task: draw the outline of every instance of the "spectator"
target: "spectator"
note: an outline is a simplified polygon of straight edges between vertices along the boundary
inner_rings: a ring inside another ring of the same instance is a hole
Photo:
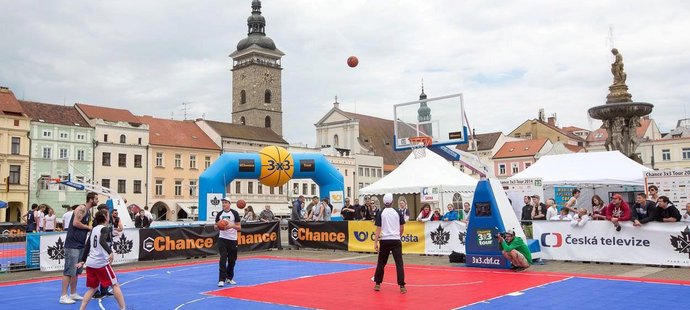
[[[150,213],[148,209],[149,209],[148,206],[145,206],[144,209],[145,215],[149,220],[149,221],[151,224],[154,220],[152,213]],[[154,219],[156,220],[158,220],[158,218]]]
[[[656,213],[654,217],[656,221],[661,222],[679,222],[681,219],[681,215],[678,209],[672,203],[667,196],[659,196],[657,203],[658,206],[655,213]]]
[[[307,205],[305,212],[306,213],[302,215],[308,220],[314,220],[315,217],[314,212],[314,207],[319,205],[319,197],[317,196],[313,196],[311,200],[310,204]]]
[[[680,221],[683,222],[690,222],[690,203],[687,203],[685,208],[685,212],[682,216]]]
[[[632,219],[634,223],[633,226],[640,226],[651,221],[654,221],[654,215],[657,207],[655,202],[646,199],[647,195],[644,193],[638,193],[636,196],[636,201],[632,208]]]
[[[110,223],[112,223],[113,231],[113,236],[116,236],[120,234],[123,230],[123,224],[120,217],[119,216],[119,212],[116,208],[112,211]]]
[[[532,215],[533,211],[533,206],[531,203],[531,196],[524,196],[523,201],[525,205],[522,207],[521,222],[523,230],[527,238],[531,239],[533,236]]]
[[[43,225],[45,233],[46,232],[51,232],[55,231],[56,225],[56,216],[54,211],[52,207],[47,207],[47,210],[48,214],[44,216],[44,221]]]
[[[570,213],[570,209],[563,207],[565,208],[562,208],[559,214],[549,219],[551,221],[570,221],[573,219],[572,218],[569,213]]]
[[[655,185],[650,185],[648,186],[648,190],[649,194],[648,195],[650,200],[655,202],[658,201],[659,195],[659,190],[657,186]]]
[[[62,217],[62,221],[63,231],[67,231],[71,223],[70,221],[72,217],[74,210],[80,205],[72,205],[70,210],[65,213]]]
[[[578,208],[578,213],[574,215],[571,221],[571,226],[576,227],[581,227],[585,225],[590,219],[590,217],[588,214],[587,209],[583,208]]]
[[[135,218],[135,227],[138,228],[147,228],[149,227],[151,223],[149,219],[146,215],[145,210],[141,209],[139,213]]]
[[[271,206],[267,204],[266,206],[265,204],[265,209],[260,213],[259,218],[260,221],[265,222],[275,221],[275,216],[271,210]]]
[[[364,200],[365,198],[364,206],[363,204],[360,208],[360,219],[363,220],[372,220],[372,216],[369,204],[371,203],[369,197],[365,197]]]
[[[463,209],[461,221],[465,223],[466,224],[468,224],[470,216],[471,206],[469,202],[465,202],[463,205]]]
[[[565,203],[565,208],[569,209],[569,213],[574,214],[578,213],[577,212],[577,200],[580,196],[581,195],[581,191],[576,188],[572,190],[572,196],[566,204]]]
[[[514,231],[511,230],[505,233],[505,238],[499,234],[498,240],[503,256],[510,261],[512,265],[511,269],[515,271],[521,271],[529,268],[532,261],[531,254],[527,246],[522,238],[516,237]]]
[[[254,211],[252,206],[250,205],[248,205],[244,210],[244,214],[241,221],[244,222],[253,222],[257,221],[257,216]]]
[[[302,216],[305,197],[301,194],[293,203],[291,214],[291,220],[296,221],[298,221],[303,220],[303,216]]]
[[[592,200],[591,198],[592,210],[592,220],[606,220],[606,207],[603,201],[599,195],[593,195]]]
[[[616,231],[620,231],[622,227],[620,226],[620,222],[630,221],[631,215],[630,208],[626,202],[625,202],[620,194],[614,194],[612,197],[612,201],[606,209],[606,219],[612,222],[615,227]]]
[[[369,218],[366,219],[369,220],[374,220],[378,213],[379,212],[378,205],[374,203],[373,199],[370,199],[368,204],[369,206]]]
[[[321,204],[322,211],[321,216],[321,220],[324,221],[331,221],[332,207],[330,204],[328,199],[324,199]]]
[[[427,203],[425,203],[424,205],[423,203],[422,209],[416,219],[418,221],[426,222],[430,220],[433,213],[431,210],[431,206]]]
[[[440,221],[442,219],[442,215],[440,214],[440,210],[439,208],[435,208],[430,220],[433,221]]]
[[[405,201],[404,197],[400,197],[398,200],[398,204],[399,212],[402,214],[405,221],[405,222],[409,221],[410,215],[410,211],[408,208],[406,200]]]
[[[322,213],[324,208],[323,207],[321,202],[320,202],[313,206],[310,212],[311,212],[309,217],[308,218],[309,221],[322,221]]]
[[[532,203],[533,207],[532,214],[532,220],[546,220],[546,218],[547,206],[543,203],[540,202],[540,196],[536,194],[532,196]]]
[[[454,209],[454,208],[453,204],[448,204],[447,206],[447,210],[448,210],[443,216],[443,221],[457,221],[459,218],[458,211]]]
[[[38,231],[40,232],[44,231],[44,226],[43,228],[44,222],[44,217],[45,219],[47,205],[41,203],[35,213],[35,219],[38,224],[37,225]]]
[[[87,237],[91,229],[90,223],[91,221],[90,210],[98,204],[98,195],[93,192],[89,192],[86,197],[86,203],[77,207],[74,211],[65,239],[64,248],[64,256],[65,254],[61,296],[59,300],[60,304],[73,304],[77,300],[81,300],[84,298],[78,294],[76,290],[78,275],[82,273],[82,269],[76,266],[81,256],[85,246]],[[68,296],[68,285],[71,292]]]
[[[35,213],[38,208],[38,204],[34,203],[33,205],[32,203],[31,209],[27,214],[22,217],[27,220],[26,221],[27,225],[26,228],[26,232],[29,233],[33,232],[37,230],[35,218]]]
[[[345,200],[345,204],[341,210],[341,214],[344,220],[346,221],[355,219],[355,210],[354,206],[350,204],[350,198],[346,198]]]
[[[560,220],[559,217],[559,212],[556,204],[554,199],[550,198],[546,200],[547,209],[546,216],[546,220],[551,221],[555,220],[556,221]]]

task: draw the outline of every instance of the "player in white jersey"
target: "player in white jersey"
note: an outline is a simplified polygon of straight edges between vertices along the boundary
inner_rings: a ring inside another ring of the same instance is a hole
[[[84,310],[98,288],[99,284],[105,287],[112,286],[114,296],[121,310],[126,308],[123,295],[114,272],[111,266],[114,257],[113,252],[110,246],[111,238],[111,228],[109,225],[109,216],[107,208],[97,212],[94,217],[94,221],[96,225],[88,236],[83,254],[77,266],[79,269],[82,265],[86,266],[87,277],[86,284],[88,291],[84,294],[80,309]]]

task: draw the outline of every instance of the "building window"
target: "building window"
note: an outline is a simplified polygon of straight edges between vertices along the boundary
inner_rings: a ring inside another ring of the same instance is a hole
[[[155,195],[158,196],[162,196],[163,194],[163,180],[162,180],[159,179],[155,181]]]
[[[244,116],[243,115],[240,119],[240,124],[242,125],[246,125],[246,120]]]
[[[19,120],[16,120],[15,118],[14,122],[13,122],[15,127],[20,125],[20,124]]]
[[[345,176],[348,176],[348,170],[346,169],[344,170],[345,174],[344,172]]]
[[[68,157],[68,149],[64,148],[61,148],[59,151],[59,159],[67,159]]]
[[[504,164],[499,164],[499,175],[505,175],[506,173],[506,165]]]
[[[279,188],[279,195],[283,195],[284,191],[284,187],[282,186],[280,187]]]
[[[237,194],[241,193],[241,183],[240,181],[236,181],[235,184],[235,193]]]
[[[670,151],[669,149],[663,149],[662,152],[662,160],[665,161],[669,161],[671,160],[671,156]]]
[[[358,188],[361,189],[364,187],[363,183],[361,182],[359,183],[358,184]]]
[[[339,138],[337,134],[333,136],[333,146],[335,147],[339,147]]]
[[[120,153],[119,155],[118,153],[118,167],[126,167],[126,161],[127,155],[125,154]]]
[[[49,147],[45,147],[43,148],[42,157],[44,159],[51,159],[52,155],[52,149]]]
[[[14,155],[18,155],[20,154],[21,138],[17,137],[12,137],[11,154]]]
[[[181,158],[181,154],[175,154],[174,162],[175,168],[180,168],[182,167]]]
[[[370,177],[370,170],[369,168],[365,168],[364,171],[365,171],[365,175],[366,177]]]
[[[245,104],[246,102],[246,94],[245,90],[241,90],[240,95],[240,104]]]
[[[10,168],[9,175],[9,183],[12,184],[20,184],[21,169],[21,165],[10,165],[9,168]]]
[[[293,183],[293,194],[295,194],[295,195],[299,193],[299,183]]]
[[[377,177],[380,178],[382,177],[382,169],[377,169]]]
[[[525,133],[524,138],[527,139],[531,139],[532,137],[532,136],[531,132],[527,132],[529,133]]]
[[[266,116],[265,119],[265,128],[271,128],[271,120],[270,116]]]
[[[52,131],[46,130],[45,129],[42,133],[43,138],[48,138],[52,137]]]
[[[85,160],[85,151],[83,150],[77,150],[77,160],[81,161]]]
[[[163,167],[163,153],[157,151],[155,161],[156,167]]]
[[[348,186],[347,189],[347,196],[345,197],[351,197],[352,195],[352,188]]]
[[[529,168],[531,165],[531,163],[528,162],[524,163],[524,165],[525,169]]]
[[[110,188],[110,179],[102,179],[101,182],[101,186],[106,188]]]
[[[519,133],[515,133],[514,136],[516,138],[521,138],[521,134]]]
[[[81,141],[85,140],[85,134],[77,134],[76,137],[77,140],[81,140]]]
[[[274,195],[275,193],[275,188],[273,187],[269,187],[269,189],[270,195]]]
[[[248,190],[247,193],[249,194],[253,194],[254,192],[254,182],[249,181],[248,183],[247,181],[248,186]]]
[[[104,134],[103,140],[104,142],[108,142],[108,134]]]
[[[257,183],[257,194],[263,194],[263,185],[261,183]]]
[[[271,103],[271,91],[267,89],[265,92],[264,97],[264,103]]]
[[[683,148],[682,151],[682,157],[685,161],[686,160],[690,159],[690,148]]]
[[[511,167],[512,174],[515,174],[519,172],[519,164],[517,163],[513,163],[512,162]]]
[[[189,196],[192,197],[197,197],[197,180],[190,180],[189,183]]]
[[[48,175],[41,175],[39,179],[39,188],[42,190],[47,190],[49,189],[50,181],[50,176]]]
[[[125,142],[126,144],[126,137],[123,133],[121,136],[120,134],[120,143],[124,144]]]
[[[302,186],[302,194],[304,195],[308,195],[308,185],[307,183],[303,183]]]
[[[174,191],[174,195],[177,196],[181,196],[182,194],[182,180],[175,180]]]
[[[69,138],[69,134],[65,132],[60,132],[60,139],[67,139]]]
[[[358,171],[359,176],[363,176],[363,169],[364,168],[360,167],[359,166]]]
[[[102,166],[110,166],[111,164],[111,153],[107,152],[103,152],[105,153],[102,153]]]
[[[138,138],[138,145],[142,145],[142,138]]]
[[[311,195],[316,195],[316,184],[311,184]]]
[[[134,167],[137,168],[142,168],[142,155],[134,155]]]
[[[205,169],[206,169],[210,166],[211,162],[211,156],[205,156]]]
[[[189,163],[190,165],[190,169],[194,169],[198,168],[196,166],[196,155],[190,155]]]
[[[119,179],[118,182],[118,193],[126,193],[126,180]]]
[[[142,184],[141,180],[134,180],[133,183],[133,193],[137,193],[138,194],[142,193],[141,184],[142,186]]]

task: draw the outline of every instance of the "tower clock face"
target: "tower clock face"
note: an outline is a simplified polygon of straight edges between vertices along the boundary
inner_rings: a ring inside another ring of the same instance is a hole
[[[267,70],[262,73],[261,77],[263,81],[266,85],[270,85],[273,84],[274,80],[274,76],[273,75],[270,71]]]

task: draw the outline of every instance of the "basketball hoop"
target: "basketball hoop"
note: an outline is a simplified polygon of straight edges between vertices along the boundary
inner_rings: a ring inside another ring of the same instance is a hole
[[[417,159],[422,158],[424,158],[426,154],[425,151],[427,146],[431,145],[433,143],[433,139],[431,137],[425,136],[418,136],[416,137],[409,137],[408,140],[409,140],[411,145],[411,149],[413,150],[415,158]]]

